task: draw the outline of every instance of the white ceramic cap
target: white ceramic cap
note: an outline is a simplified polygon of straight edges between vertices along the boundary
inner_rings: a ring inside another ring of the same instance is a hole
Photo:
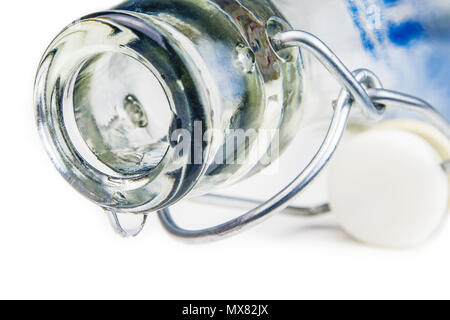
[[[393,129],[382,126],[375,130],[371,130],[357,136],[343,145],[331,163],[329,177],[330,204],[333,211],[337,214],[342,227],[353,237],[363,242],[377,246],[401,248],[417,245],[428,239],[439,226],[448,208],[449,188],[448,177],[442,168],[442,149],[436,150],[437,142],[430,144],[431,134],[424,138],[414,133],[399,129]]]

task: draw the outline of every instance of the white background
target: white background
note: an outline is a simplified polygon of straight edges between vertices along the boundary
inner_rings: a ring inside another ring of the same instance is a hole
[[[137,239],[125,240],[116,235],[109,226],[102,211],[78,194],[63,180],[52,166],[40,143],[35,126],[32,92],[35,72],[42,54],[53,37],[68,23],[85,14],[111,7],[116,2],[104,0],[89,1],[85,0],[71,1],[41,0],[3,3],[1,21],[0,96],[2,115],[0,119],[0,165],[2,177],[0,187],[0,298],[87,299],[284,299],[349,298],[450,298],[450,233],[447,226],[430,242],[412,250],[400,251],[371,248],[355,242],[340,229],[333,216],[308,220],[281,215],[244,234],[222,242],[196,245],[180,243],[164,232],[156,216],[152,215],[146,229]],[[238,186],[230,191],[252,195],[271,194],[301,165],[299,148],[284,157],[289,165],[281,165],[278,174],[259,177],[245,186]],[[203,207],[184,202],[175,209],[179,218],[188,225],[204,218],[204,223],[240,213],[223,208]],[[314,203],[326,200],[325,184],[320,182],[299,202]]]

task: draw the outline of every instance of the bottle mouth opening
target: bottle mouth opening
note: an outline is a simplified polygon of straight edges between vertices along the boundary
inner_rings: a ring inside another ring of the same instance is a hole
[[[112,177],[133,176],[147,173],[155,168],[162,162],[169,148],[169,133],[173,115],[167,95],[158,78],[147,66],[127,54],[111,51],[107,51],[92,56],[84,60],[69,79],[69,86],[63,109],[64,124],[71,142],[81,157],[96,169]]]
[[[195,184],[203,169],[202,165],[190,165],[188,154],[175,155],[176,149],[170,138],[173,132],[180,128],[192,131],[190,124],[199,119],[206,119],[203,97],[199,95],[191,72],[182,51],[175,42],[167,40],[163,29],[139,17],[119,12],[97,13],[96,15],[78,21],[63,30],[52,43],[41,61],[35,82],[35,95],[38,129],[47,151],[59,172],[78,191],[100,206],[120,212],[139,213],[158,210],[190,190]],[[194,108],[197,113],[190,113]]]
[[[234,143],[228,149],[224,132],[228,130],[288,126],[293,127],[289,117],[299,109],[293,106],[302,97],[290,89],[302,83],[298,73],[299,57],[285,66],[267,43],[270,32],[277,32],[279,24],[274,20],[268,27],[256,20],[238,25],[218,11],[215,15],[204,14],[205,22],[193,20],[186,12],[163,11],[157,14],[147,14],[130,11],[112,10],[93,14],[74,23],[61,32],[50,46],[41,62],[36,80],[35,93],[38,128],[48,153],[61,175],[79,192],[102,207],[116,212],[141,213],[159,210],[183,198],[203,182],[222,181],[233,176],[237,179],[252,169],[251,165],[234,165],[220,162],[226,156],[234,159]],[[254,140],[240,144],[248,151],[256,150],[258,143]],[[248,26],[251,34],[242,34],[242,26]],[[204,8],[198,4],[198,8],[207,13],[215,8]],[[264,142],[265,154],[271,140]],[[213,160],[219,160],[217,164],[209,165]]]

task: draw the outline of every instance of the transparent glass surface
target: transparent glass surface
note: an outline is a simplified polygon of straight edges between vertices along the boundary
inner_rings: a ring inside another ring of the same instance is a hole
[[[165,92],[155,76],[143,65],[138,61],[121,53],[104,53],[96,56],[87,61],[76,76],[75,85],[73,96],[75,117],[78,129],[91,152],[104,164],[116,172],[123,174],[136,174],[145,172],[155,168],[163,159],[169,147],[169,139],[168,135],[173,115],[170,109]]]
[[[303,59],[298,49],[287,50],[279,56],[271,47],[270,36],[291,28],[278,10],[267,0],[238,1],[212,0],[164,0],[158,1],[128,1],[109,11],[95,13],[73,23],[58,35],[43,57],[37,77],[35,93],[40,134],[55,166],[71,185],[88,198],[109,211],[131,213],[144,213],[166,207],[184,198],[211,192],[214,188],[232,184],[256,173],[271,163],[284,150],[303,123],[304,105]],[[236,132],[244,134],[243,138],[236,137]]]

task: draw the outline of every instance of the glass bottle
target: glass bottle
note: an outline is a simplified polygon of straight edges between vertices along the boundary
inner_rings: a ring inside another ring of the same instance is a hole
[[[304,62],[299,49],[289,49],[277,54],[271,46],[270,37],[280,31],[290,30],[291,26],[276,7],[268,0],[143,0],[125,2],[110,10],[92,14],[74,22],[61,32],[51,44],[42,59],[37,76],[35,94],[39,132],[52,161],[63,176],[71,185],[89,199],[107,210],[119,213],[146,213],[167,207],[183,198],[208,193],[214,187],[228,185],[254,174],[266,166],[282,152],[302,125],[304,110]]]

